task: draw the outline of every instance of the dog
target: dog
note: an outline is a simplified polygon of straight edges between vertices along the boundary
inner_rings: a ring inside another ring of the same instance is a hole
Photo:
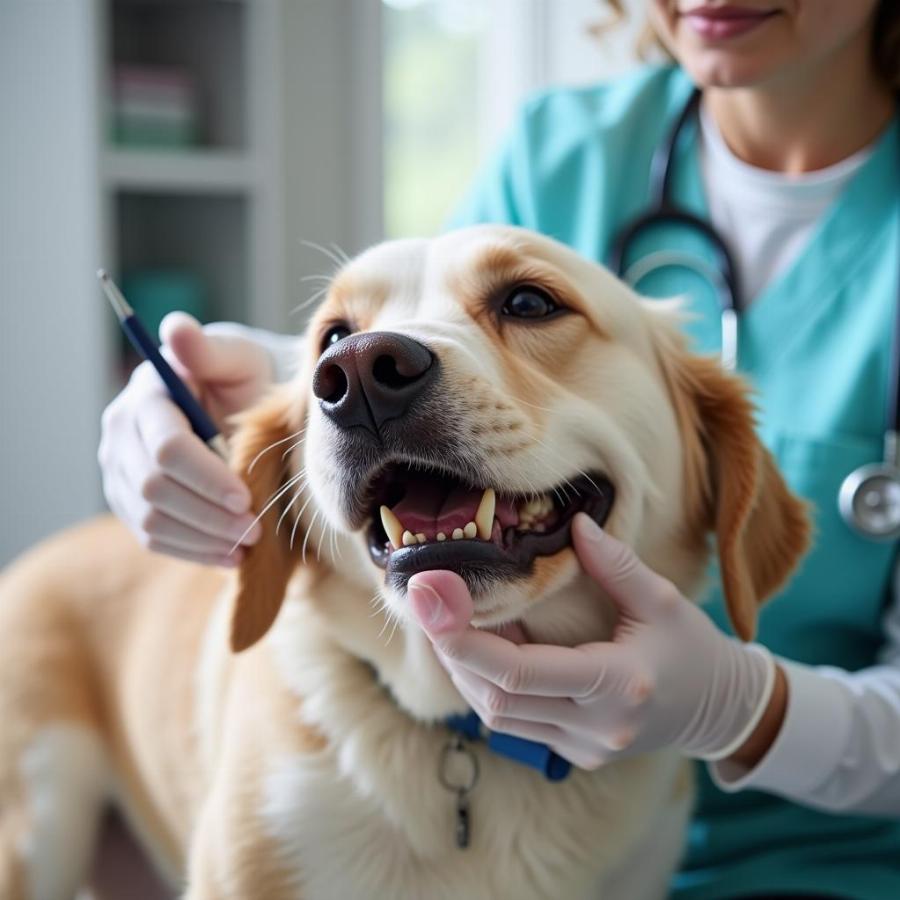
[[[75,528],[30,551],[3,575],[0,594],[0,895],[7,900],[71,898],[89,868],[100,810],[116,804],[161,871],[192,900],[349,900],[353,898],[660,898],[679,857],[692,799],[690,765],[670,750],[624,759],[554,781],[473,741],[462,752],[479,767],[469,798],[471,835],[465,850],[455,842],[456,794],[442,783],[440,766],[454,740],[444,720],[467,709],[409,611],[405,588],[412,573],[447,568],[463,576],[473,595],[476,628],[520,622],[532,640],[571,646],[611,637],[615,606],[581,571],[568,539],[572,517],[584,510],[690,598],[701,596],[714,543],[731,621],[741,639],[753,637],[758,606],[785,582],[808,544],[807,514],[756,437],[747,388],[714,360],[687,352],[674,303],[642,301],[609,272],[549,238],[511,227],[477,226],[429,240],[398,240],[371,248],[339,270],[305,334],[298,375],[238,418],[231,440],[232,463],[250,488],[264,533],[232,574],[151,554],[109,516]]]

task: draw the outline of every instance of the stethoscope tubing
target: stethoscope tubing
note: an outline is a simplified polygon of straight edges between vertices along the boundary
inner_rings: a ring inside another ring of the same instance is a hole
[[[675,204],[671,199],[674,151],[686,123],[698,115],[702,92],[696,88],[652,156],[649,177],[649,208],[622,228],[614,238],[608,260],[609,268],[633,286],[652,271],[665,267],[681,267],[695,271],[712,282],[719,300],[722,332],[722,362],[727,369],[737,368],[739,318],[743,311],[733,256],[729,247],[710,222]],[[895,540],[900,537],[900,505],[893,503],[894,496],[900,497],[900,346],[900,269],[898,265],[897,302],[895,306],[886,407],[883,458],[881,462],[864,465],[850,473],[843,481],[838,496],[839,511],[846,524],[860,535],[875,540]],[[640,235],[663,224],[687,227],[705,238],[715,251],[715,267],[677,251],[659,251],[636,263],[627,263],[628,252]],[[859,508],[871,510],[868,515]]]

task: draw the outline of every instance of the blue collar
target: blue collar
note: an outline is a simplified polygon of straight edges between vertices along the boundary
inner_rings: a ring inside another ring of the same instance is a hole
[[[538,770],[550,781],[561,781],[569,775],[572,764],[554,752],[544,744],[502,733],[489,731],[483,724],[475,712],[470,710],[466,715],[450,715],[443,722],[448,728],[472,741],[485,740],[489,749],[495,753]]]

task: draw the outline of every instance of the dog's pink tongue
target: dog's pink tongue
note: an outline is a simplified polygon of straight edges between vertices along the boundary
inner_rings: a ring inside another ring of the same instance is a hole
[[[456,528],[464,528],[467,523],[473,521],[483,494],[483,490],[468,490],[461,487],[455,487],[448,490],[447,485],[431,479],[411,479],[408,484],[405,497],[391,509],[406,529],[414,533],[425,533],[431,540],[437,533],[442,532],[449,537]],[[495,512],[502,528],[518,522],[518,516],[511,502],[498,497]]]
[[[455,528],[462,528],[473,519],[483,492],[455,487],[448,491],[446,485],[439,482],[422,479],[410,481],[405,496],[392,510],[407,530],[422,533],[432,537],[438,532],[443,532],[449,537]]]

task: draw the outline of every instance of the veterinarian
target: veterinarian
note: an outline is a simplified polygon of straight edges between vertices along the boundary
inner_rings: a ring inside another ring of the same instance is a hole
[[[652,0],[650,25],[679,66],[648,68],[612,85],[547,91],[531,100],[453,224],[489,221],[522,225],[564,241],[589,258],[606,261],[623,226],[648,209],[650,161],[699,86],[703,99],[680,131],[672,153],[671,200],[714,226],[733,256],[736,295],[741,296],[737,364],[757,390],[760,432],[792,486],[815,506],[816,546],[788,588],[761,614],[758,649],[731,639],[719,595],[701,611],[583,516],[575,523],[574,544],[582,564],[620,607],[621,624],[612,642],[575,649],[521,643],[469,628],[471,601],[461,580],[447,572],[425,572],[412,580],[412,605],[460,691],[497,729],[542,740],[579,765],[596,766],[619,756],[671,745],[703,761],[697,814],[673,896],[688,898],[763,897],[834,897],[877,900],[900,897],[900,602],[895,541],[873,541],[857,533],[839,514],[837,496],[848,473],[881,460],[900,257],[900,137],[894,93],[900,88],[900,7],[890,0],[735,0],[736,6],[698,0]],[[190,432],[153,372],[143,365],[107,411],[100,454],[109,504],[152,548],[201,562],[235,565],[229,549],[251,521],[246,487]],[[283,340],[233,328],[203,330],[187,317],[173,315],[164,324],[169,353],[218,419],[249,404],[271,379],[285,377]],[[687,326],[697,349],[721,351],[720,296],[708,280],[676,261],[645,275],[639,289],[652,297],[688,294],[695,317]],[[633,261],[658,253],[692,254],[716,265],[715,248],[696,231],[670,222],[642,234]]]

